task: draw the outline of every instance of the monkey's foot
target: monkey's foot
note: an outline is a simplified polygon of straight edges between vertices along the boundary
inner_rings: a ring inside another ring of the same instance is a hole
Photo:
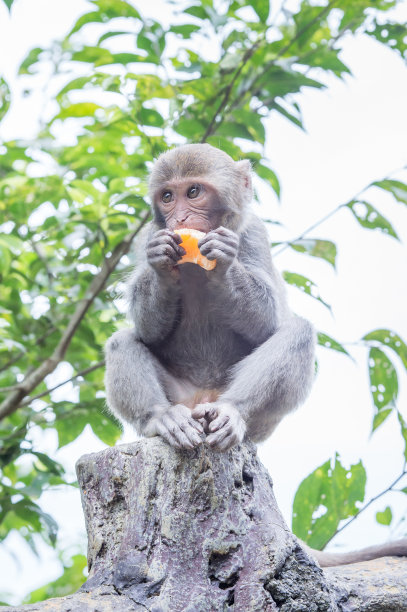
[[[215,450],[224,451],[228,450],[236,444],[242,442],[246,431],[246,425],[238,410],[230,402],[216,402],[201,404],[197,405],[192,412],[192,417],[195,419],[205,418],[208,423],[207,430],[208,434],[205,441]]]
[[[148,429],[148,436],[161,435],[172,447],[181,448],[192,449],[202,443],[203,428],[200,422],[192,418],[190,409],[182,404],[177,404],[169,408],[164,412],[153,419]]]

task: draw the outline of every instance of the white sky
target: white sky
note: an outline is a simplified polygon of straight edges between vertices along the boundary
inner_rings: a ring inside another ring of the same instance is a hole
[[[407,69],[400,57],[367,37],[348,38],[342,57],[354,74],[343,82],[332,78],[326,91],[306,90],[300,99],[307,132],[303,132],[275,114],[267,121],[268,135],[267,154],[282,183],[282,202],[279,206],[270,192],[263,188],[261,214],[280,218],[287,230],[272,229],[274,240],[293,237],[341,203],[348,200],[366,185],[404,166],[407,159]],[[367,500],[385,487],[398,475],[402,465],[402,445],[395,419],[391,419],[369,439],[373,411],[368,385],[365,351],[351,347],[357,363],[325,349],[319,350],[319,374],[307,404],[285,419],[271,439],[260,447],[259,454],[274,480],[277,499],[286,519],[290,523],[293,496],[302,478],[338,451],[345,465],[362,459],[368,471]],[[317,328],[344,342],[353,342],[372,329],[389,327],[407,338],[407,277],[406,270],[407,208],[376,191],[370,200],[393,224],[402,242],[360,228],[349,211],[343,210],[309,236],[335,240],[339,250],[336,273],[327,263],[286,251],[275,259],[279,268],[303,273],[317,283],[325,300],[333,306],[333,317],[322,305],[290,288],[291,305],[295,311],[311,319]],[[30,48],[43,45],[66,33],[77,16],[89,6],[84,0],[16,0],[11,17],[0,3],[0,72],[14,85],[16,69]],[[6,541],[7,549],[20,557],[20,566],[0,551],[0,592],[13,592],[12,603],[18,603],[23,594],[59,576],[60,566],[54,553],[40,544],[40,563],[16,535]],[[40,504],[60,522],[61,546],[84,550],[84,528],[78,491],[44,494]],[[396,510],[395,524],[405,512],[407,501],[400,495],[392,494],[392,498],[377,503],[333,543],[347,549],[385,540],[389,532],[374,521],[374,514],[390,501]],[[17,100],[2,127],[4,138],[33,135],[40,100]],[[90,431],[55,455],[72,473],[74,464],[81,454],[104,448]],[[401,388],[399,406],[406,416],[406,377],[399,367]],[[50,452],[54,452],[55,440],[49,431],[39,442]],[[401,20],[407,18],[407,4],[397,14]],[[126,442],[133,438],[132,432],[126,432]],[[67,371],[61,368],[59,376],[64,379]],[[66,393],[65,389],[57,392],[56,399]],[[157,3],[150,4],[150,10],[157,10]],[[21,87],[17,85],[15,91],[17,96]]]

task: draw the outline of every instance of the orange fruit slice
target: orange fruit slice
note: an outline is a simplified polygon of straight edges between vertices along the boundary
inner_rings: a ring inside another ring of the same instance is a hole
[[[210,260],[201,254],[198,247],[198,241],[205,236],[205,233],[198,230],[186,228],[173,230],[182,237],[181,245],[187,252],[177,264],[181,264],[189,262],[197,264],[206,270],[213,270],[216,266],[216,260]]]

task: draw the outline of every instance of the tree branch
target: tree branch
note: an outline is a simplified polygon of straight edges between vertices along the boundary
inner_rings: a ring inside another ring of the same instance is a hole
[[[226,88],[224,95],[213,116],[211,121],[202,138],[200,142],[203,144],[212,133],[217,118],[220,113],[222,113],[227,104],[231,94],[234,85],[236,81],[247,62],[252,56],[259,46],[262,41],[258,41],[251,47],[247,50],[243,57],[239,66],[229,84]]]
[[[341,204],[338,206],[323,217],[310,226],[306,229],[299,235],[295,238],[291,240],[286,242],[280,249],[273,253],[273,257],[277,256],[285,250],[291,245],[302,239],[311,231],[320,225],[331,217],[335,214],[342,208],[347,204]]]
[[[77,373],[70,378],[32,397],[29,397],[23,400],[19,405],[22,406],[30,404],[33,401],[45,396],[49,394],[55,390],[73,381],[79,377],[83,376],[100,368],[105,365],[105,360],[101,360],[95,364]]]
[[[378,499],[383,496],[387,493],[393,490],[396,485],[407,473],[405,466],[404,467],[402,473],[385,489],[381,492],[372,498],[350,519],[339,528],[335,532],[329,539],[325,545],[329,543],[332,539],[346,528],[355,520],[359,517],[362,512],[363,512],[369,507]]]
[[[45,377],[51,373],[62,360],[77,329],[96,297],[102,289],[110,275],[114,271],[123,255],[128,252],[133,241],[136,236],[148,220],[150,216],[150,212],[148,209],[141,219],[138,227],[121,242],[116,246],[110,256],[105,259],[100,271],[93,279],[87,293],[83,299],[79,301],[75,310],[59,342],[52,355],[43,361],[39,367],[37,368],[21,382],[18,389],[14,391],[4,400],[0,406],[0,420],[13,413],[18,407],[22,399],[32,391]]]

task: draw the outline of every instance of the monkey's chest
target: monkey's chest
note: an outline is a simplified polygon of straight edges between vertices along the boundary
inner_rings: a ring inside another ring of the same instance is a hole
[[[188,379],[199,387],[206,388],[220,387],[225,384],[228,372],[231,366],[240,360],[251,351],[251,347],[239,336],[220,322],[214,313],[211,313],[209,305],[203,301],[199,304],[188,304],[181,310],[179,319],[173,331],[159,349],[158,356],[175,375]]]

